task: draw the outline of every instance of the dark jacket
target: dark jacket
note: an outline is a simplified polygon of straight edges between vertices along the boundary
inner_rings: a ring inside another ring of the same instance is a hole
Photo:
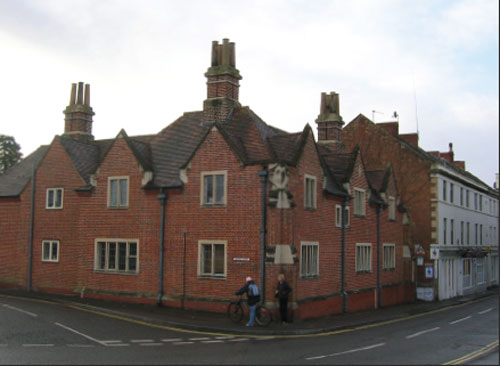
[[[254,281],[249,281],[238,291],[234,294],[239,295],[241,295],[245,293],[247,294],[248,300],[248,305],[252,306],[253,305],[257,304],[260,300],[260,294],[256,296],[249,296],[249,286],[250,284],[254,284]]]
[[[288,296],[292,290],[288,283],[285,281],[282,282],[278,281],[277,289],[278,293],[276,295],[277,298],[284,299],[288,298]]]

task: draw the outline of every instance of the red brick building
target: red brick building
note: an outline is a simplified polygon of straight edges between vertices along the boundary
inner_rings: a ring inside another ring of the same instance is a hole
[[[202,111],[185,113],[156,135],[129,136],[122,129],[114,139],[94,140],[92,133],[92,115],[89,85],[73,84],[70,103],[65,110],[65,133],[38,149],[0,177],[0,280],[0,285],[44,292],[63,293],[223,312],[246,276],[252,276],[264,291],[267,306],[273,307],[277,273],[284,272],[293,289],[291,303],[296,318],[314,317],[346,311],[354,311],[414,300],[414,288],[405,273],[403,255],[404,211],[391,165],[367,172],[359,147],[346,151],[338,148],[342,123],[336,94],[323,95],[318,124],[319,143],[315,141],[312,129],[308,124],[300,133],[288,133],[267,124],[248,107],[241,105],[238,99],[240,74],[235,65],[234,44],[225,39],[222,44],[213,42],[211,65],[206,73],[208,90]]]

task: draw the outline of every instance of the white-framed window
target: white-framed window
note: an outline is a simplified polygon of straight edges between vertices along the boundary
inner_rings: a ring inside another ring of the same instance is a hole
[[[139,243],[137,239],[95,239],[95,260],[94,269],[98,271],[102,271],[120,273],[137,273],[139,266]]]
[[[464,206],[464,191],[463,187],[460,187],[460,206]]]
[[[447,199],[447,184],[446,180],[443,180],[443,184],[442,197],[443,201],[446,201]]]
[[[460,242],[461,245],[464,245],[464,221],[461,221],[461,225],[460,225],[461,227]]]
[[[481,211],[482,213],[483,209],[483,199],[482,195],[479,194],[478,198],[479,202],[479,211]]]
[[[63,201],[64,189],[62,188],[48,188],[46,191],[46,209],[62,209],[63,207]]]
[[[356,272],[371,272],[372,245],[368,244],[360,243],[362,244],[356,244]]]
[[[395,269],[396,262],[395,261],[395,244],[383,244],[383,268],[384,270],[388,270]]]
[[[55,240],[43,240],[42,243],[42,261],[45,262],[58,262],[59,260],[59,241]]]
[[[122,177],[108,177],[108,208],[127,208],[129,200],[129,176],[124,176]]]
[[[301,242],[300,268],[301,277],[311,277],[319,275],[319,243],[315,242]]]
[[[201,172],[201,182],[200,203],[202,206],[225,205],[227,201],[227,171],[213,171],[209,172]]]
[[[304,177],[304,207],[307,209],[315,209],[316,207],[316,177],[309,175],[306,174]]]
[[[450,219],[450,244],[453,245],[455,244],[454,227],[454,219]]]
[[[466,189],[466,207],[469,208],[470,204],[470,198],[469,200],[470,194],[470,193],[468,189]]]
[[[481,284],[485,282],[484,269],[484,258],[477,258],[476,261],[476,278],[477,284]]]
[[[453,203],[454,201],[454,184],[450,182],[450,203]]]
[[[443,244],[446,244],[447,240],[447,218],[443,218]]]
[[[394,221],[395,221],[396,217],[396,199],[393,197],[389,197],[388,201],[389,205],[389,220]]]
[[[467,245],[470,245],[470,222],[467,222],[466,225],[466,233]]]
[[[337,205],[335,206],[336,218],[336,227],[341,227],[342,225],[342,207],[341,205]],[[349,227],[350,223],[349,206],[346,206],[345,209],[346,216],[346,220],[345,227]]]
[[[226,277],[227,267],[227,241],[201,240],[198,243],[198,276],[221,277]]]
[[[470,259],[463,259],[463,288],[468,288],[472,286],[471,276],[472,260]]]
[[[366,194],[365,190],[357,188],[354,188],[354,215],[359,216],[365,216],[366,214]]]

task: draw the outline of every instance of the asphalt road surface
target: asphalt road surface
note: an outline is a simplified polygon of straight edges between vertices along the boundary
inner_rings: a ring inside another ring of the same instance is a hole
[[[482,355],[480,350],[498,340],[498,297],[488,297],[440,312],[436,312],[413,318],[362,327],[352,330],[336,331],[317,335],[264,337],[246,336],[233,336],[229,334],[175,331],[151,323],[89,312],[72,307],[40,300],[0,296],[0,364],[7,364],[297,364],[306,365],[329,364],[442,364],[459,360],[472,364],[498,364],[498,347],[493,354]],[[463,356],[479,352],[482,357],[470,361]]]

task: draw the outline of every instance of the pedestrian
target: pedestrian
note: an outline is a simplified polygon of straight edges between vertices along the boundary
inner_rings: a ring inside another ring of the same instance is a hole
[[[275,297],[279,299],[280,313],[281,320],[284,325],[288,322],[288,296],[292,290],[288,283],[285,280],[285,276],[282,272],[278,276],[278,281],[277,288],[275,292]]]
[[[249,327],[254,327],[256,306],[260,299],[260,295],[258,287],[255,283],[251,277],[247,277],[245,285],[241,289],[234,294],[239,295],[246,293],[248,299],[247,301],[250,308],[250,317],[249,322],[245,325]]]

